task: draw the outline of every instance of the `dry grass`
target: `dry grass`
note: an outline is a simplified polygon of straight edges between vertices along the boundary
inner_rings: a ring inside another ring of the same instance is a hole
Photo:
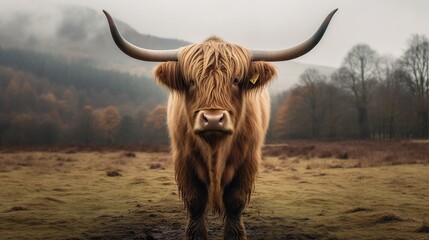
[[[351,160],[355,164],[345,163],[343,167],[370,167],[390,165],[409,164],[429,164],[429,141],[425,140],[376,140],[358,141],[292,141],[280,144],[269,144],[264,147],[264,156],[276,156],[283,160],[292,157],[299,157],[303,159],[315,159],[313,158],[324,159]],[[335,164],[339,167],[344,164]],[[348,161],[336,161],[339,163]]]
[[[306,143],[314,147],[301,147],[292,154],[283,150],[266,148],[266,152],[250,204],[243,215],[249,239],[429,239],[428,223],[429,201],[429,167],[426,163],[427,159],[417,157],[399,165],[383,158],[375,159],[391,154],[404,157],[419,156],[426,151],[413,144],[429,144],[425,142],[395,142],[395,151],[391,149],[385,153],[382,145],[371,146],[354,143],[350,145],[337,143]],[[81,151],[77,149],[60,150],[54,152],[24,151],[3,152],[0,156],[0,239],[181,239],[185,221],[185,212],[178,195],[169,153],[148,153],[127,149],[123,151]],[[209,239],[220,239],[222,230],[221,221],[218,217],[209,215]],[[347,151],[348,159],[335,158],[336,150],[340,145],[345,147],[339,150]],[[366,146],[367,150],[362,159],[354,157]],[[414,153],[407,153],[402,149],[418,150]],[[289,148],[296,146],[288,143]],[[321,159],[319,153],[324,153]]]

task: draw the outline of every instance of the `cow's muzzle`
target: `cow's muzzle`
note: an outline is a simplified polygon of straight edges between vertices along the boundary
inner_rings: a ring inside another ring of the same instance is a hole
[[[203,137],[208,137],[215,136],[219,137],[227,135],[232,134],[233,130],[232,124],[231,117],[228,111],[222,110],[200,110],[197,114],[195,121],[194,129],[194,133],[199,135]]]

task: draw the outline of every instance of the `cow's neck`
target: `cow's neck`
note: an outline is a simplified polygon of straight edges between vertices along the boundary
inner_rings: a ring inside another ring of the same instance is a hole
[[[224,144],[218,144],[216,148],[210,148],[210,152],[207,157],[210,179],[210,195],[209,193],[210,202],[215,211],[219,211],[222,207],[221,197],[222,195],[222,190],[223,186],[221,186],[221,182],[228,159],[230,155],[231,147],[231,142],[233,141],[229,138],[224,140]]]

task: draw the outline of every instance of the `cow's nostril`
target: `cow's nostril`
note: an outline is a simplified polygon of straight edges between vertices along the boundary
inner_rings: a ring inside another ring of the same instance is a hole
[[[204,122],[205,127],[207,124],[208,126],[209,121],[205,113],[204,112],[202,117]]]
[[[205,128],[210,128],[223,127],[226,121],[226,117],[224,113],[219,114],[215,115],[206,113],[203,113],[201,117],[202,118],[202,122]]]
[[[219,120],[219,125],[222,126],[224,125],[224,116],[226,115],[222,114]]]

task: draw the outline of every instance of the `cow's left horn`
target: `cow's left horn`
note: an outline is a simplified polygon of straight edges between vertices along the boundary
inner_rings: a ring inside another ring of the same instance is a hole
[[[327,16],[319,28],[313,36],[304,42],[296,46],[287,49],[270,51],[264,50],[251,50],[252,56],[252,61],[284,61],[293,59],[301,56],[305,54],[315,47],[321,39],[325,32],[333,16],[338,9],[335,9]]]
[[[141,60],[148,61],[158,62],[171,61],[177,61],[178,57],[178,49],[172,50],[153,50],[141,48],[134,45],[130,43],[122,37],[117,28],[114,21],[110,15],[107,11],[103,10],[103,11],[107,18],[113,39],[116,44],[123,52],[131,57]]]

